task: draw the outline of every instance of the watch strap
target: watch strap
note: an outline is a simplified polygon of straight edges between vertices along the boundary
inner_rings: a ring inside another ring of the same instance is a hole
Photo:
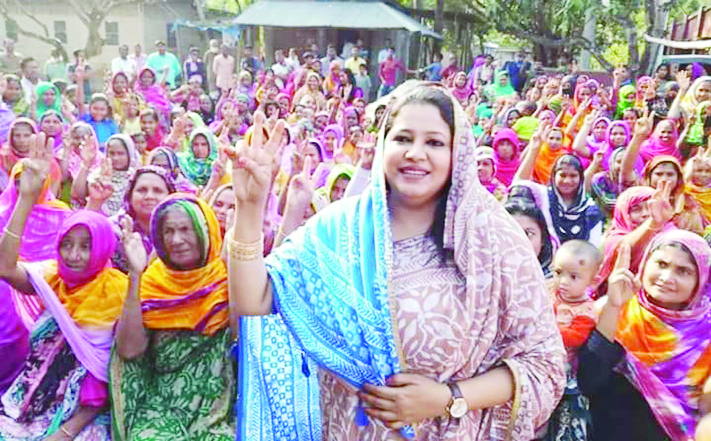
[[[451,381],[447,383],[447,384],[452,394],[452,398],[450,401],[450,405],[455,399],[464,398],[458,385],[456,381]]]

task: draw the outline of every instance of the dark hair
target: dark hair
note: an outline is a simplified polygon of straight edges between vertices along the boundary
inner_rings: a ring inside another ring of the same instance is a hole
[[[344,101],[347,102],[352,102],[356,89],[356,84],[355,77],[353,73],[350,69],[345,69],[341,72],[343,72],[347,75],[348,83],[352,86],[348,97],[344,97]]]
[[[23,71],[24,70],[27,64],[31,62],[36,61],[36,59],[32,57],[27,57],[23,59],[22,59],[20,63],[20,67]]]
[[[543,212],[533,203],[516,197],[514,200],[509,200],[504,207],[511,216],[520,215],[525,216],[535,221],[541,231],[542,243],[541,249],[537,257],[541,265],[544,269],[548,267],[552,261],[553,255],[553,246],[547,224]],[[525,188],[530,191],[527,187],[519,186],[517,188]]]
[[[139,120],[143,118],[145,116],[151,116],[155,121],[159,123],[160,121],[159,116],[156,110],[152,108],[149,107],[141,111],[139,115]]]
[[[454,143],[454,138],[456,125],[455,121],[454,104],[450,98],[441,89],[432,87],[417,87],[411,92],[399,98],[393,103],[388,117],[383,126],[385,138],[391,129],[394,121],[402,108],[410,104],[426,104],[434,106],[438,109],[443,120],[446,122],[450,129],[451,142]],[[428,232],[434,239],[440,256],[444,262],[452,255],[451,250],[444,249],[444,232],[446,212],[446,207],[449,191],[451,184],[451,175],[445,185],[438,200],[434,220]]]
[[[578,173],[580,177],[580,181],[578,185],[580,186],[584,185],[584,169],[580,160],[577,156],[570,154],[564,154],[555,161],[551,171],[550,182],[550,186],[555,186],[555,176],[558,171],[564,166],[570,166],[574,168]]]
[[[511,188],[509,192],[508,198],[508,202],[517,201],[525,202],[529,202],[535,205],[535,198],[532,191],[529,187],[522,185],[518,185],[514,184]]]

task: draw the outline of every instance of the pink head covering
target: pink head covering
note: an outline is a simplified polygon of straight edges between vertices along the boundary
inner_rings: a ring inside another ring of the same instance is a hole
[[[498,131],[494,137],[492,144],[492,147],[494,151],[494,160],[496,171],[496,178],[502,183],[508,187],[511,183],[516,172],[520,164],[519,149],[520,142],[516,133],[513,129],[506,128]],[[513,157],[509,160],[504,160],[500,157],[498,147],[503,140],[508,140],[514,145],[514,152]]]
[[[670,119],[665,119],[658,123],[654,131],[648,140],[643,143],[639,150],[639,154],[645,162],[649,162],[655,157],[665,155],[669,155],[681,160],[681,155],[676,145],[679,136],[675,121]],[[672,129],[672,134],[669,140],[665,142],[660,139],[661,128],[663,123],[667,123],[671,125]]]
[[[594,280],[594,286],[597,287],[607,280],[614,267],[619,246],[625,236],[631,232],[638,226],[632,221],[630,212],[633,207],[651,198],[655,192],[653,188],[642,186],[636,186],[628,189],[621,193],[617,198],[610,229],[605,233],[603,255],[603,261],[600,269]],[[635,273],[639,265],[642,257],[641,253],[632,257],[630,269]]]
[[[70,286],[80,285],[90,280],[104,268],[111,265],[111,258],[116,250],[117,240],[111,222],[104,215],[88,210],[79,210],[65,220],[57,236],[57,253],[58,273],[62,280]],[[59,250],[63,237],[75,226],[86,226],[91,234],[91,256],[88,268],[80,274],[67,267],[59,255]]]

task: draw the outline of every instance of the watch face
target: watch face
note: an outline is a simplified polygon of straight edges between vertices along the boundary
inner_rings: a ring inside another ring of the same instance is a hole
[[[455,398],[449,410],[450,415],[454,418],[461,418],[467,413],[468,409],[468,404],[464,398]]]

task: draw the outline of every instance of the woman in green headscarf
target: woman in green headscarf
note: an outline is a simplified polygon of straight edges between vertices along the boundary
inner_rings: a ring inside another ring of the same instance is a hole
[[[193,129],[189,138],[188,148],[178,154],[178,159],[180,168],[187,179],[197,186],[204,186],[208,181],[212,171],[212,166],[218,155],[217,141],[213,133],[206,127]]]
[[[487,94],[492,101],[500,97],[504,97],[514,95],[516,92],[512,86],[509,80],[508,75],[505,71],[500,71],[496,73],[495,80],[491,85],[486,88]]]
[[[47,82],[39,82],[36,87],[36,92],[37,100],[36,107],[33,112],[33,119],[36,121],[49,110],[54,110],[61,113],[61,94],[58,88],[54,84]]]
[[[707,142],[709,129],[711,126],[711,101],[704,101],[699,104],[696,109],[696,118],[694,124],[690,127],[685,140],[687,144],[697,146],[703,145]]]
[[[339,163],[332,168],[326,180],[324,187],[325,195],[331,203],[341,199],[345,195],[345,191],[355,172],[355,167],[350,164]]]
[[[186,124],[185,131],[186,134],[189,135],[196,129],[205,128],[206,126],[201,116],[197,112],[189,111],[184,114],[185,118],[184,120]],[[180,144],[180,151],[183,152],[187,151],[190,144],[190,139],[188,136],[184,136]]]
[[[635,106],[636,90],[634,85],[625,85],[620,88],[618,92],[618,97],[617,108],[616,112],[615,119],[622,119],[624,111]]]

